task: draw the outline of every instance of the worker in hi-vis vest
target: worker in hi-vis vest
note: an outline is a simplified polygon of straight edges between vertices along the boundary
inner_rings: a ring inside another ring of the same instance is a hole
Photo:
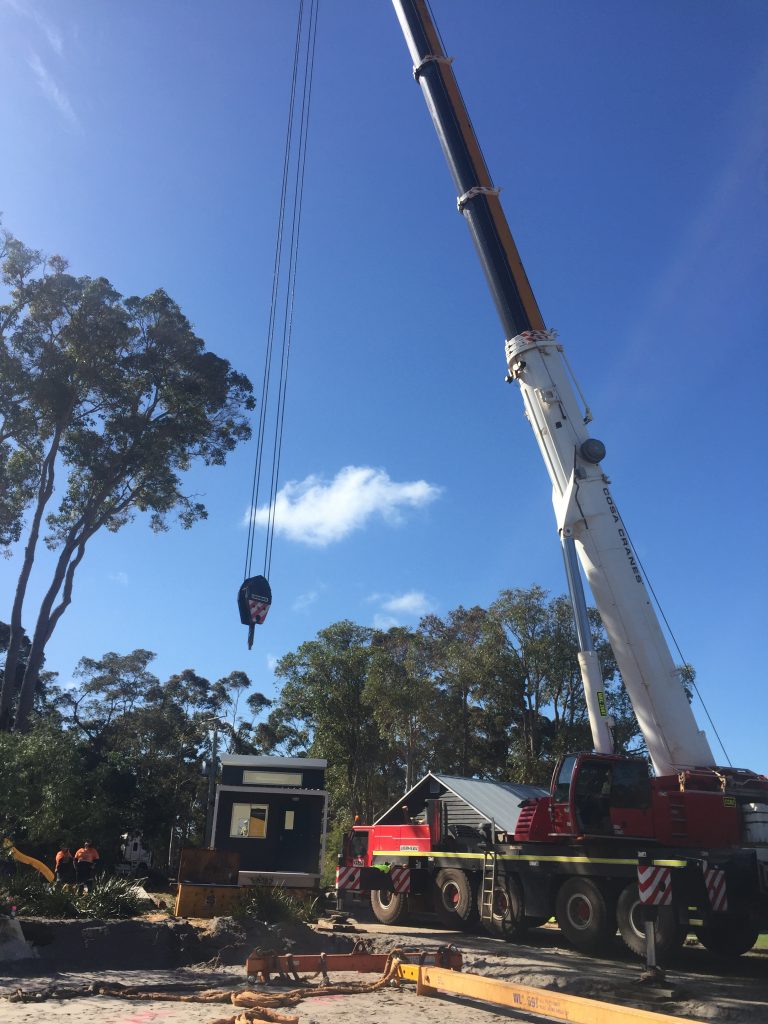
[[[99,860],[99,854],[91,840],[86,840],[81,848],[76,851],[75,856],[75,860],[76,880],[78,884],[87,884],[92,876],[95,862]]]

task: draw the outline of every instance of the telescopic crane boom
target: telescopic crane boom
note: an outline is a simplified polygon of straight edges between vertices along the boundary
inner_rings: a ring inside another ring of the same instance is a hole
[[[579,657],[595,747],[599,753],[611,753],[612,746],[599,666],[591,645],[575,551],[590,585],[657,776],[669,775],[685,769],[714,767],[716,763],[704,733],[698,728],[680,677],[647,591],[639,565],[601,464],[606,451],[601,441],[589,436],[586,425],[590,418],[579,405],[562,347],[553,332],[546,328],[475,135],[449,60],[443,49],[425,0],[392,0],[414,64],[414,75],[422,90],[457,189],[459,209],[467,223],[504,330],[508,377],[519,384],[527,414],[551,480],[557,527],[564,552],[581,649]]]

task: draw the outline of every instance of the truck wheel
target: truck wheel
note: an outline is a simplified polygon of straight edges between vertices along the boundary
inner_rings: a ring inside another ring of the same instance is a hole
[[[567,880],[558,891],[556,902],[556,917],[559,928],[568,941],[580,952],[594,953],[605,947],[616,932],[616,911],[614,902],[610,897],[598,884],[587,878],[574,877]]]
[[[373,890],[370,895],[371,905],[374,915],[383,924],[395,924],[404,921],[408,915],[407,895],[403,894],[398,894],[385,890]]]
[[[475,899],[475,885],[470,876],[458,869],[442,869],[436,876],[433,902],[435,911],[439,919],[447,928],[467,930],[475,925],[479,917]]]
[[[482,917],[483,909],[482,904],[483,896],[482,889],[478,887],[478,912],[481,918],[482,926],[493,936],[510,940],[520,937],[526,931],[527,921],[523,914],[523,898],[519,881],[514,877],[497,879],[493,894],[492,911],[490,919]]]
[[[759,935],[759,930],[751,921],[732,917],[728,917],[723,920],[708,925],[696,930],[696,935],[700,943],[709,951],[716,955],[726,957],[738,957],[752,949]]]
[[[620,933],[624,944],[635,954],[642,957],[646,955],[645,923],[637,883],[630,883],[620,894],[617,906],[617,920]],[[658,959],[665,958],[683,946],[686,935],[686,928],[678,922],[675,909],[671,906],[662,906],[657,908],[657,918],[654,926],[656,953]]]

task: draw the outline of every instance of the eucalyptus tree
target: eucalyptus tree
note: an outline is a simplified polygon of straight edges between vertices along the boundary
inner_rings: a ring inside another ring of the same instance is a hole
[[[439,715],[438,706],[440,697],[428,659],[423,635],[406,627],[396,626],[386,631],[374,632],[371,642],[371,658],[364,692],[382,736],[391,743],[404,770],[404,788],[408,789],[434,765],[433,752],[437,744]]]
[[[592,742],[577,655],[578,647],[570,604],[564,596],[550,599],[546,590],[534,584],[531,588],[504,590],[491,605],[490,612],[501,628],[510,668],[518,683],[514,691],[518,706],[512,711],[509,771],[521,781],[546,782],[556,756],[569,750],[592,749]],[[593,644],[600,661],[608,709],[616,721],[616,735],[621,746],[626,745],[634,732],[633,720],[613,656],[597,612],[589,609]]]
[[[436,766],[442,770],[466,776],[475,774],[481,767],[478,762],[478,749],[476,724],[479,708],[479,687],[485,670],[482,653],[487,634],[488,611],[479,606],[468,608],[459,605],[443,619],[433,614],[423,617],[419,629],[436,683],[436,699],[441,717],[442,742],[438,743],[436,751]]]
[[[402,785],[402,778],[392,774],[394,757],[388,737],[381,737],[366,690],[371,654],[371,629],[342,620],[320,631],[315,639],[301,644],[296,651],[285,655],[276,665],[276,675],[284,681],[276,707],[268,719],[277,736],[282,729],[284,738],[303,734],[308,742],[306,753],[328,759],[329,786],[335,795],[337,810],[358,811],[369,819],[376,809],[382,809],[391,795],[394,800]]]
[[[7,478],[18,452],[28,469],[15,469],[24,480],[4,499],[1,519],[12,533],[30,493],[28,465],[32,461],[37,471],[23,555],[11,612],[11,633],[0,700],[0,723],[9,723],[21,643],[24,600],[44,522],[44,543],[58,555],[38,611],[15,713],[15,729],[26,729],[45,646],[72,599],[74,579],[90,539],[101,530],[115,532],[144,512],[153,531],[166,530],[172,513],[185,529],[207,515],[203,503],[183,491],[181,476],[195,462],[221,466],[237,444],[251,436],[247,413],[254,407],[251,383],[225,360],[207,350],[176,303],[162,289],[142,297],[123,298],[105,278],[73,277],[60,257],[45,259],[6,234],[2,271],[8,299],[0,308],[0,424],[0,460]]]

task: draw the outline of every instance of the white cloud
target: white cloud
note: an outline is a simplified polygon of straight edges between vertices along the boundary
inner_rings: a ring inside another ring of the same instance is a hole
[[[354,531],[362,528],[372,517],[379,516],[389,523],[402,522],[402,509],[422,507],[434,501],[441,494],[441,489],[422,480],[399,483],[391,480],[385,470],[368,467],[346,466],[329,482],[313,475],[300,482],[290,481],[279,491],[275,504],[275,533],[312,546],[322,547],[343,539]],[[256,511],[255,520],[257,525],[266,526],[269,510],[263,506]],[[244,519],[247,524],[249,512]]]
[[[382,608],[386,611],[395,614],[401,614],[414,617],[420,617],[432,610],[432,604],[423,592],[411,591],[398,596],[391,597],[382,603]]]
[[[375,629],[386,631],[401,624],[396,618],[378,613],[374,615],[373,624]]]
[[[53,24],[44,19],[38,12],[33,12],[33,16],[36,22],[44,34],[51,48],[58,56],[62,56],[63,52],[63,40],[61,35]]]
[[[370,594],[366,602],[380,604],[381,610],[375,613],[373,619],[373,626],[378,629],[384,630],[403,625],[403,618],[408,619],[419,618],[433,610],[434,606],[430,600],[422,591],[410,591],[400,595],[385,595],[378,593]]]
[[[18,0],[3,0],[4,5],[12,10],[21,17],[32,19],[43,33],[51,49],[60,57],[63,53],[63,39],[61,34],[55,26],[40,14],[31,4],[23,3]]]
[[[274,672],[279,658],[273,655],[269,654],[266,657],[266,663],[269,671]]]
[[[316,589],[299,595],[294,601],[292,607],[293,611],[300,611],[312,605],[319,598],[319,593]]]
[[[79,121],[68,97],[59,87],[37,53],[33,51],[26,60],[35,77],[41,90],[46,97],[61,113],[71,126],[80,128]]]
[[[128,574],[124,571],[118,571],[118,572],[109,574],[109,578],[110,580],[119,584],[122,586],[128,586],[129,580]]]

